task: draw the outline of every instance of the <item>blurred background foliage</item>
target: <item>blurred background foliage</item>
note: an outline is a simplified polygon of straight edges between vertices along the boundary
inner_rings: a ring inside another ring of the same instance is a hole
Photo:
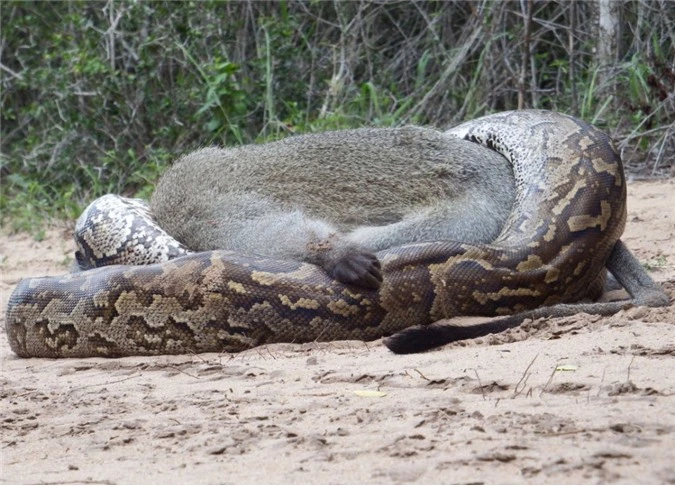
[[[116,1],[0,2],[0,65],[1,81],[0,220],[17,230],[36,231],[48,217],[74,219],[90,200],[107,192],[148,198],[157,177],[177,155],[208,144],[232,145],[277,139],[296,133],[365,126],[428,125],[441,128],[491,112],[519,108],[545,108],[577,115],[608,131],[618,141],[630,170],[651,176],[671,174],[675,149],[675,3],[668,0],[621,1],[383,1]]]

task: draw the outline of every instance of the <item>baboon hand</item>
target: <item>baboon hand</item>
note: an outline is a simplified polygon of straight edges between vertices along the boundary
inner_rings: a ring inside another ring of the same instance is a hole
[[[379,289],[383,279],[380,262],[376,256],[371,252],[365,249],[358,247],[351,247],[342,253],[339,257],[332,261],[332,268],[327,268],[329,275],[333,278],[345,284],[358,286],[370,289]]]

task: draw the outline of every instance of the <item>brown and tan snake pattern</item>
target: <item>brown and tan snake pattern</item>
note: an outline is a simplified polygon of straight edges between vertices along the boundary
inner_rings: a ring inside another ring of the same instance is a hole
[[[496,149],[512,162],[516,180],[516,202],[501,235],[492,244],[472,245],[448,241],[412,244],[379,252],[384,279],[381,289],[372,291],[350,288],[330,279],[322,270],[309,264],[273,260],[221,251],[192,254],[158,264],[143,266],[110,266],[62,276],[21,280],[9,301],[6,324],[11,349],[21,357],[69,357],[142,355],[240,351],[265,343],[323,341],[346,339],[370,340],[458,315],[505,315],[559,303],[574,302],[602,288],[608,257],[623,232],[626,216],[626,188],[621,160],[609,137],[581,120],[548,111],[517,111],[487,116],[461,125],[446,132]]]

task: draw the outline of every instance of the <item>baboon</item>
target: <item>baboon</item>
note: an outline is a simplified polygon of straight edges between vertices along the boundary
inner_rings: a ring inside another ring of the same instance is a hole
[[[151,209],[159,225],[188,248],[195,251],[226,249],[312,263],[323,267],[329,275],[341,282],[376,289],[382,280],[379,263],[373,252],[401,244],[437,240],[456,240],[466,242],[490,242],[498,235],[512,207],[515,183],[510,163],[501,155],[485,147],[428,128],[404,127],[388,129],[365,128],[295,136],[269,143],[228,148],[204,148],[181,157],[160,179],[151,200]]]

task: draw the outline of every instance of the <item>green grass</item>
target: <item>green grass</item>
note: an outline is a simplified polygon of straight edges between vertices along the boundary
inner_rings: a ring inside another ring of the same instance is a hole
[[[597,124],[644,158],[652,156],[652,167],[665,171],[671,163],[668,125],[673,123],[674,102],[666,94],[675,90],[672,60],[674,22],[666,4],[623,2],[622,52],[608,79],[597,64],[591,3],[535,2],[530,49],[525,52],[523,16],[514,14],[514,2],[303,2],[296,0],[277,2],[115,2],[102,9],[82,0],[70,2],[0,2],[2,49],[0,136],[0,225],[38,235],[49,219],[74,220],[91,200],[108,192],[148,199],[163,169],[182,153],[213,144],[228,146],[273,140],[294,134],[366,126],[426,125],[440,128],[488,113],[516,108],[524,56],[526,106],[566,112]],[[666,147],[655,160],[652,147]],[[568,23],[574,11],[577,23],[573,29]]]

